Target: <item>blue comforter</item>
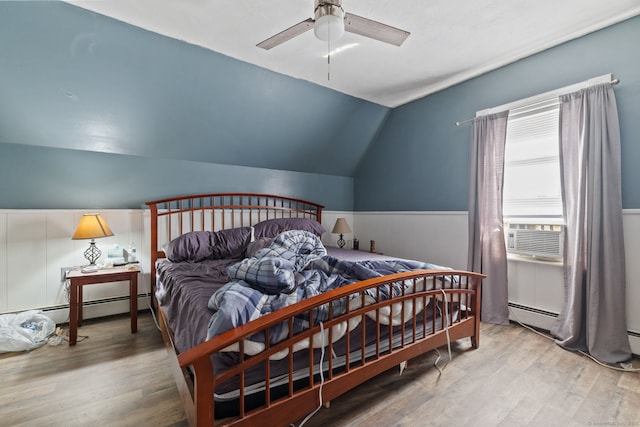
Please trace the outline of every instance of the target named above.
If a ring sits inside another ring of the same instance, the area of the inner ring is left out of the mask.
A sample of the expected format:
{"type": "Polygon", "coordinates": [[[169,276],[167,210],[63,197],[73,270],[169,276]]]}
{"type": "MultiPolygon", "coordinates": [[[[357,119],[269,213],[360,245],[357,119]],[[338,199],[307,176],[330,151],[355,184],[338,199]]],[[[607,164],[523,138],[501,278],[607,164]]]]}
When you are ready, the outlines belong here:
{"type": "MultiPolygon", "coordinates": [[[[255,319],[313,296],[359,281],[388,274],[418,269],[443,269],[443,267],[421,262],[402,260],[349,262],[326,255],[326,250],[316,235],[305,231],[295,230],[281,233],[269,247],[260,250],[254,256],[232,266],[227,270],[231,281],[220,289],[210,298],[208,306],[214,313],[211,318],[208,329],[208,339],[255,319]]],[[[288,324],[285,322],[270,329],[270,340],[272,344],[280,341],[288,336],[288,324]]],[[[390,294],[399,295],[402,291],[403,283],[394,283],[393,285],[382,287],[380,291],[381,298],[387,298],[390,294]]],[[[313,310],[313,325],[328,319],[329,307],[323,306],[313,310]]],[[[293,319],[294,334],[309,327],[308,316],[293,319]]],[[[343,298],[332,303],[334,316],[345,312],[347,302],[343,298]]],[[[252,336],[251,341],[264,342],[264,336],[252,336]]],[[[371,297],[376,298],[376,293],[372,292],[371,297]]]]}

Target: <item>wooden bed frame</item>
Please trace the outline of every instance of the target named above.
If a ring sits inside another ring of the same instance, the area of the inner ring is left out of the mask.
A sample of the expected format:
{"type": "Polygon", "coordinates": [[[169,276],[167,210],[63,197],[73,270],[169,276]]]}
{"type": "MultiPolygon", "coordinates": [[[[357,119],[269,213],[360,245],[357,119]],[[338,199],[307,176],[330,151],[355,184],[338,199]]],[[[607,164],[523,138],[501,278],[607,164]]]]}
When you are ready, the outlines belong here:
{"type": "MultiPolygon", "coordinates": [[[[188,421],[191,426],[229,425],[238,426],[284,426],[302,418],[319,407],[378,374],[414,357],[458,339],[469,337],[474,348],[479,346],[481,282],[485,275],[471,272],[443,270],[421,270],[384,276],[356,283],[308,299],[229,331],[180,354],[176,352],[168,320],[154,299],[153,306],[158,315],[159,322],[188,421]],[[295,316],[310,315],[314,308],[342,299],[359,298],[364,302],[364,291],[380,289],[381,285],[405,281],[414,282],[430,280],[436,283],[454,284],[444,289],[429,289],[400,295],[334,316],[331,312],[328,320],[274,345],[266,345],[265,351],[253,356],[243,356],[244,340],[260,331],[267,335],[273,325],[288,321],[291,326],[295,316]],[[285,387],[285,397],[271,395],[269,358],[276,353],[289,350],[297,343],[312,341],[312,337],[320,333],[328,334],[322,379],[318,375],[319,359],[313,351],[307,351],[309,361],[307,383],[300,387],[293,377],[293,351],[288,351],[289,372],[285,387]],[[239,415],[232,418],[214,419],[214,390],[217,385],[236,376],[244,386],[244,372],[261,364],[267,375],[263,404],[257,408],[244,407],[245,391],[241,385],[239,392],[239,415]],[[375,354],[364,354],[364,331],[358,339],[352,331],[342,339],[347,350],[345,366],[338,368],[332,364],[333,330],[350,319],[361,321],[359,328],[364,329],[366,313],[375,313],[376,331],[375,354]],[[406,319],[405,309],[410,303],[427,305],[432,300],[433,320],[427,319],[427,309],[411,314],[402,328],[381,324],[379,313],[386,308],[406,319]],[[231,345],[240,347],[239,362],[233,369],[215,373],[209,357],[231,345]],[[443,326],[436,323],[436,307],[448,320],[443,326]],[[387,337],[381,339],[381,329],[386,327],[387,337]],[[349,354],[354,352],[361,355],[351,360],[349,354]],[[393,338],[400,339],[400,344],[392,343],[393,338]]],[[[253,225],[266,219],[296,217],[315,219],[321,223],[322,206],[302,200],[272,195],[244,193],[194,195],[148,202],[151,214],[151,283],[154,294],[156,285],[156,261],[165,256],[160,246],[181,234],[198,230],[216,230],[253,225]]]]}

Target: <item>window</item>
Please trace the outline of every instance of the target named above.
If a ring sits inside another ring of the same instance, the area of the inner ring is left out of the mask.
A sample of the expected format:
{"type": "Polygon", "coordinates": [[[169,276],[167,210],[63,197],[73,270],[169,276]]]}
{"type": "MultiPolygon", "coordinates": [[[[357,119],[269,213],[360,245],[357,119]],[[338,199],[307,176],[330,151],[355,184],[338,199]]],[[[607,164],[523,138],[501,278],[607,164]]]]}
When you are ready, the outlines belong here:
{"type": "Polygon", "coordinates": [[[559,104],[557,98],[523,107],[509,110],[506,139],[504,166],[503,211],[507,252],[511,254],[555,261],[562,259],[563,249],[562,202],[559,151],[559,104]]]}
{"type": "Polygon", "coordinates": [[[559,146],[559,96],[598,84],[613,81],[610,73],[592,79],[499,106],[476,112],[476,117],[509,110],[504,160],[503,213],[507,252],[560,260],[562,256],[563,211],[562,202],[559,146]]]}
{"type": "Polygon", "coordinates": [[[476,117],[508,110],[509,114],[505,152],[505,160],[503,198],[503,215],[506,222],[527,223],[526,219],[545,219],[544,223],[562,224],[562,213],[559,156],[559,96],[598,84],[612,81],[612,74],[606,74],[582,82],[477,112],[476,117]]]}
{"type": "Polygon", "coordinates": [[[515,218],[562,218],[562,203],[560,179],[559,144],[559,107],[557,99],[510,110],[507,126],[504,172],[503,203],[503,216],[512,223],[515,218]]]}

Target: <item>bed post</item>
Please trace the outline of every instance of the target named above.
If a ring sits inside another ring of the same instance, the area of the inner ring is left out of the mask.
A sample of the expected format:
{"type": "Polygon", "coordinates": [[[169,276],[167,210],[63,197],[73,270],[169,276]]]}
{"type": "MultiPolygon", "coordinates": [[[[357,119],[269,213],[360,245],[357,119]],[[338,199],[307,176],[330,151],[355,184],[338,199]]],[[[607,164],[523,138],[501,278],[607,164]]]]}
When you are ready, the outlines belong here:
{"type": "Polygon", "coordinates": [[[151,240],[150,255],[151,255],[150,276],[151,310],[157,310],[157,302],[155,298],[156,284],[156,266],[158,242],[158,226],[157,205],[154,203],[146,203],[150,208],[151,217],[150,220],[150,234],[151,240]]]}
{"type": "Polygon", "coordinates": [[[214,423],[214,380],[213,371],[210,358],[207,357],[196,360],[192,365],[196,373],[194,377],[194,402],[196,413],[196,426],[212,426],[214,423]]]}
{"type": "Polygon", "coordinates": [[[473,348],[478,348],[480,343],[480,333],[481,311],[481,299],[482,295],[481,291],[482,285],[482,278],[474,278],[474,283],[473,287],[475,291],[473,298],[472,307],[474,318],[474,334],[471,338],[471,343],[473,348]]]}

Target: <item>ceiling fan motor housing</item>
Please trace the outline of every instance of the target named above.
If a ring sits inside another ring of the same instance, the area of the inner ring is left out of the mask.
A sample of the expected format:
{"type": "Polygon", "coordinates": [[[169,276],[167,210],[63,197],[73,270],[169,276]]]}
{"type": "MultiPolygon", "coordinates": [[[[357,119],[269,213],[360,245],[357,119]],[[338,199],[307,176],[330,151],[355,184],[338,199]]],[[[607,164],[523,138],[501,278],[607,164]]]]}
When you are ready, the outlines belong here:
{"type": "Polygon", "coordinates": [[[316,37],[321,40],[326,41],[330,39],[333,41],[341,37],[344,32],[344,11],[341,0],[315,0],[314,15],[315,13],[314,32],[316,37]]]}

